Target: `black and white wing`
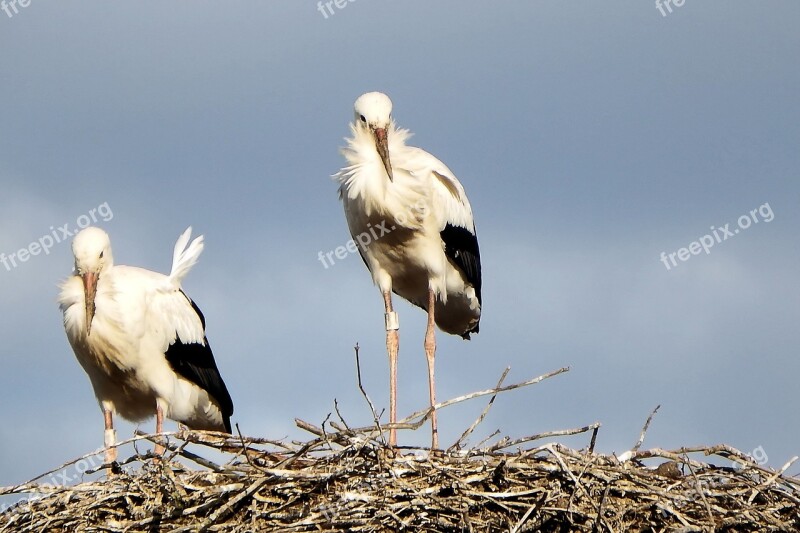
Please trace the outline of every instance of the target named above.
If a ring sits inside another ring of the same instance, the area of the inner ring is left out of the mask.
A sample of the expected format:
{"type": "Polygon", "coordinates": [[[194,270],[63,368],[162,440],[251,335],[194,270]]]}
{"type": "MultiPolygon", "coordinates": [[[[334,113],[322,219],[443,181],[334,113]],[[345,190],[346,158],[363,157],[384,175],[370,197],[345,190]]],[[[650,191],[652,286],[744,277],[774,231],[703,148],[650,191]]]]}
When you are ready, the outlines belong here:
{"type": "Polygon", "coordinates": [[[432,184],[434,205],[432,207],[434,215],[439,217],[440,235],[444,244],[445,253],[449,260],[461,270],[467,283],[473,286],[477,298],[480,303],[482,286],[480,253],[471,206],[462,185],[451,171],[435,157],[421,150],[431,159],[432,184]]]}
{"type": "Polygon", "coordinates": [[[221,413],[225,429],[229,434],[231,430],[230,418],[233,413],[234,408],[232,399],[219,371],[210,346],[205,335],[205,319],[201,311],[193,301],[180,290],[181,295],[189,302],[193,311],[199,317],[203,331],[201,340],[198,335],[194,335],[186,341],[182,339],[180,334],[176,332],[176,339],[167,349],[165,356],[172,369],[180,376],[196,385],[208,393],[218,403],[221,413]]]}

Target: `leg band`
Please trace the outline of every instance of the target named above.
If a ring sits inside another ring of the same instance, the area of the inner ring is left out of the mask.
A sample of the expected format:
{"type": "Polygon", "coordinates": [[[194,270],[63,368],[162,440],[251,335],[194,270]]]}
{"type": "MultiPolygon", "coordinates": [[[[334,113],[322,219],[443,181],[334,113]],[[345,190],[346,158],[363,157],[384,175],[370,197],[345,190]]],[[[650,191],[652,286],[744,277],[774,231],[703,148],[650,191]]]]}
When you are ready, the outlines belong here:
{"type": "Polygon", "coordinates": [[[104,433],[104,442],[106,447],[109,448],[114,447],[116,442],[116,431],[113,429],[107,429],[104,433]]]}
{"type": "Polygon", "coordinates": [[[397,312],[391,311],[393,312],[385,313],[385,326],[387,331],[395,330],[399,330],[399,318],[397,312]]]}

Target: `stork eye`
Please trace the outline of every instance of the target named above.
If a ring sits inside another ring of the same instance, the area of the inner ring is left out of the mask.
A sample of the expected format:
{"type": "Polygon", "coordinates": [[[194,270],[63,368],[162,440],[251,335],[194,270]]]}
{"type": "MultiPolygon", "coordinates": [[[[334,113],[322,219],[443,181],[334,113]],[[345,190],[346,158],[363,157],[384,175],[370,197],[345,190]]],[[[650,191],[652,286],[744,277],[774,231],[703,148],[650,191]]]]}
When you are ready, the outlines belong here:
{"type": "Polygon", "coordinates": [[[367,122],[367,121],[364,115],[360,115],[360,120],[365,123],[367,122]]]}
{"type": "Polygon", "coordinates": [[[99,255],[99,257],[101,260],[104,256],[104,251],[101,251],[99,255]]]}

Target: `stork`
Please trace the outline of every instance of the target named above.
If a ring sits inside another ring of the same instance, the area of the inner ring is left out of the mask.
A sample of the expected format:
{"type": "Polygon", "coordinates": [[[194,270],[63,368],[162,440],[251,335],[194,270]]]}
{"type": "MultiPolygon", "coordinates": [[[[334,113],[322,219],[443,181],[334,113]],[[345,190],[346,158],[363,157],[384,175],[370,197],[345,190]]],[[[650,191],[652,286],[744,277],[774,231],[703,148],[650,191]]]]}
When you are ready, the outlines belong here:
{"type": "MultiPolygon", "coordinates": [[[[200,310],[181,288],[181,281],[196,263],[204,247],[202,235],[190,243],[191,226],[178,239],[174,248],[172,268],[168,276],[140,268],[114,264],[109,237],[105,231],[96,227],[86,227],[75,236],[72,246],[75,261],[73,274],[62,284],[59,301],[67,337],[77,359],[89,377],[105,419],[105,455],[107,464],[116,461],[115,434],[112,418],[117,414],[130,421],[137,422],[156,414],[156,433],[163,433],[163,419],[167,417],[194,429],[231,432],[230,417],[233,412],[232,400],[218,369],[205,333],[205,318],[200,310]]],[[[163,453],[164,447],[158,442],[154,450],[157,456],[163,453]]]]}
{"type": "MultiPolygon", "coordinates": [[[[339,193],[351,235],[358,242],[360,254],[382,294],[385,308],[386,341],[390,370],[390,422],[395,424],[397,415],[397,356],[399,348],[399,320],[392,303],[392,292],[427,311],[428,318],[424,345],[428,366],[429,399],[431,408],[432,449],[438,449],[434,363],[436,347],[434,324],[445,332],[469,339],[471,333],[478,333],[481,310],[481,269],[479,249],[471,207],[461,183],[446,165],[423,149],[405,145],[411,134],[407,130],[398,128],[392,118],[392,103],[388,96],[379,92],[369,92],[355,100],[353,121],[350,126],[352,135],[342,153],[348,163],[333,177],[339,184],[339,193]]],[[[391,427],[389,441],[391,446],[396,446],[396,430],[391,427]]]]}

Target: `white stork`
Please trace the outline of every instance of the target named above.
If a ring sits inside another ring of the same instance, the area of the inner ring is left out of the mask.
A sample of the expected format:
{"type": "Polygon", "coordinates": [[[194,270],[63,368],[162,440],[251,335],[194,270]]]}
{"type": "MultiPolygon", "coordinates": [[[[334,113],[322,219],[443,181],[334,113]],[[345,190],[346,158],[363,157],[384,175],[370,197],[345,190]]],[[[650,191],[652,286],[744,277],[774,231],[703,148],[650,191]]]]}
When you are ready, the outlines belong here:
{"type": "MultiPolygon", "coordinates": [[[[163,418],[167,417],[194,429],[224,431],[230,433],[233,403],[219,372],[205,333],[205,320],[201,311],[181,288],[181,281],[197,261],[203,249],[203,237],[199,236],[187,247],[191,234],[191,226],[180,236],[175,245],[171,272],[168,276],[140,268],[114,264],[108,235],[98,227],[88,227],[77,234],[72,245],[76,271],[62,285],[59,300],[68,339],[79,362],[88,375],[105,418],[106,462],[116,461],[114,413],[135,423],[156,414],[156,433],[163,432],[163,418]]],[[[156,455],[164,452],[163,446],[156,444],[156,455]]]]}
{"type": "MultiPolygon", "coordinates": [[[[428,321],[424,344],[428,365],[430,405],[435,406],[434,356],[436,351],[434,324],[447,333],[469,339],[470,333],[478,333],[481,310],[481,264],[472,211],[463,187],[447,166],[426,151],[404,144],[410,136],[409,130],[398,129],[391,116],[392,102],[384,93],[370,92],[359,97],[354,104],[355,116],[351,128],[352,135],[342,153],[348,164],[335,175],[350,232],[359,245],[359,251],[384,299],[390,374],[390,422],[396,423],[397,354],[399,346],[399,321],[392,305],[391,292],[428,311],[428,321]]],[[[433,449],[438,448],[438,429],[435,409],[431,415],[433,449]]],[[[390,445],[396,445],[396,431],[390,429],[390,445]]]]}

